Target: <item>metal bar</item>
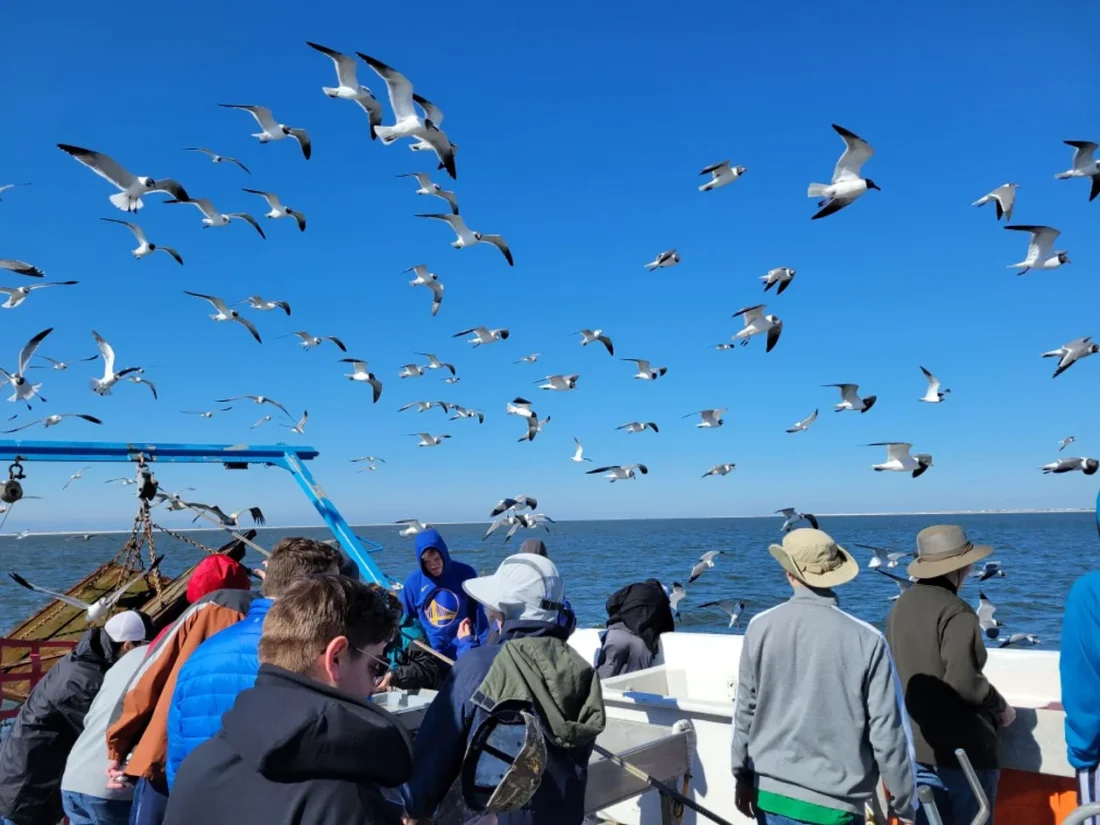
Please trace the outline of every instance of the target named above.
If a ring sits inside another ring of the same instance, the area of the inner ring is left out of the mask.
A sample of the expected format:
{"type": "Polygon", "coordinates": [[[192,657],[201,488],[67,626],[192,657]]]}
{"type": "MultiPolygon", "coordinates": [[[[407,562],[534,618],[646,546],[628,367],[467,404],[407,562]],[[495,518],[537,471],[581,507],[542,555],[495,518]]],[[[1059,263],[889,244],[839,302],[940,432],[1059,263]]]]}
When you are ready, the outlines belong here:
{"type": "Polygon", "coordinates": [[[0,461],[13,461],[18,458],[29,461],[76,462],[110,462],[135,461],[140,454],[150,461],[173,462],[258,464],[280,463],[289,454],[302,461],[311,460],[319,455],[315,448],[286,445],[206,445],[167,443],[37,441],[9,439],[0,441],[0,461]]]}
{"type": "Polygon", "coordinates": [[[942,819],[934,800],[934,794],[930,786],[925,785],[917,787],[917,794],[921,808],[925,813],[928,825],[943,825],[942,819]]]}
{"type": "Polygon", "coordinates": [[[1095,816],[1100,816],[1100,803],[1095,802],[1082,805],[1070,812],[1062,822],[1062,825],[1082,825],[1089,818],[1095,816]]]}
{"type": "Polygon", "coordinates": [[[980,783],[976,773],[968,757],[962,748],[955,749],[955,754],[976,798],[979,803],[979,809],[970,825],[983,825],[988,821],[990,813],[990,801],[980,783]]]}

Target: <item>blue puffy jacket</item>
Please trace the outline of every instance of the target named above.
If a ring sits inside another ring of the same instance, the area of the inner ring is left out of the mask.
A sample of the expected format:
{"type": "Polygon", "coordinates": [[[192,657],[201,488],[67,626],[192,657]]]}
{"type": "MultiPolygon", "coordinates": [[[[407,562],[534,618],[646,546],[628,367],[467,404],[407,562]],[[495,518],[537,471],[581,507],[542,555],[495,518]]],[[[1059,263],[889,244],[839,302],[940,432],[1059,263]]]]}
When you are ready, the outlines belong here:
{"type": "Polygon", "coordinates": [[[1078,770],[1095,768],[1100,761],[1100,709],[1096,700],[1100,676],[1100,571],[1093,571],[1079,578],[1071,588],[1067,599],[1060,643],[1061,648],[1060,667],[1062,702],[1065,712],[1065,733],[1069,763],[1078,770]]]}
{"type": "Polygon", "coordinates": [[[273,600],[268,598],[257,598],[252,602],[247,615],[243,620],[217,633],[202,643],[192,654],[180,670],[170,705],[167,725],[168,747],[166,772],[170,789],[181,764],[192,750],[218,733],[221,728],[223,714],[232,707],[239,693],[253,686],[259,670],[258,649],[264,619],[273,600]]]}

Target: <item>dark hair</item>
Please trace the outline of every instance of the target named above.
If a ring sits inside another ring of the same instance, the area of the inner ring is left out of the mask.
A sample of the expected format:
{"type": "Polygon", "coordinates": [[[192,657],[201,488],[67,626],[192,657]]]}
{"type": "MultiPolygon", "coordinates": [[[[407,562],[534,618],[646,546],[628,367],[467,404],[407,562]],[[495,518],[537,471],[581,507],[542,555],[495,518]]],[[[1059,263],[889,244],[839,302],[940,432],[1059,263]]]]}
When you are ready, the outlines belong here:
{"type": "Polygon", "coordinates": [[[297,673],[305,673],[333,639],[344,635],[352,647],[362,648],[381,642],[389,642],[397,632],[401,614],[400,604],[393,595],[379,585],[366,585],[339,575],[316,575],[293,583],[274,603],[265,617],[259,649],[260,663],[272,664],[297,673]]]}
{"type": "Polygon", "coordinates": [[[144,628],[144,640],[148,642],[152,641],[157,634],[157,630],[151,617],[147,614],[141,611],[134,611],[142,621],[144,628]]]}
{"type": "Polygon", "coordinates": [[[331,573],[338,570],[343,555],[339,550],[316,540],[302,537],[288,537],[279,540],[273,549],[267,564],[262,591],[265,597],[278,598],[296,582],[310,576],[331,573]]]}

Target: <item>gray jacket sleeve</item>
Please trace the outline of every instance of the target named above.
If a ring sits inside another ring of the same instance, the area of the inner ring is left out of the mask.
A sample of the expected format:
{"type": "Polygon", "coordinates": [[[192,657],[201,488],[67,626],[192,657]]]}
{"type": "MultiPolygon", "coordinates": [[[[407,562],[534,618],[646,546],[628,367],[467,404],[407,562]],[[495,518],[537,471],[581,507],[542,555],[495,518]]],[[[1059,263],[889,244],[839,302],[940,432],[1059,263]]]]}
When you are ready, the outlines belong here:
{"type": "Polygon", "coordinates": [[[735,702],[731,764],[734,776],[740,779],[752,780],[753,772],[748,753],[749,740],[757,703],[757,689],[753,651],[754,637],[751,624],[744,636],[740,660],[735,702]]]}
{"type": "Polygon", "coordinates": [[[903,819],[913,821],[916,792],[915,754],[902,690],[885,637],[880,639],[872,658],[867,687],[867,706],[870,742],[880,776],[890,795],[895,812],[903,819]]]}
{"type": "Polygon", "coordinates": [[[964,701],[998,714],[1006,709],[1007,703],[985,677],[978,659],[979,653],[984,647],[981,629],[976,615],[970,612],[961,612],[948,620],[944,626],[941,647],[941,653],[945,667],[944,680],[964,701]]]}

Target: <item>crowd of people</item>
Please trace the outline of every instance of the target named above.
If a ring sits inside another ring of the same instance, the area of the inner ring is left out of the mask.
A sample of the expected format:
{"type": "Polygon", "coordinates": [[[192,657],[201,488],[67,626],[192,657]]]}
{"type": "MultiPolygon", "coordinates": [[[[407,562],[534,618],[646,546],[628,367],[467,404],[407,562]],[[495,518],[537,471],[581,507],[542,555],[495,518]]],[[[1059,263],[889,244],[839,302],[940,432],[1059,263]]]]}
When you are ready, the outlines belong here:
{"type": "MultiPolygon", "coordinates": [[[[651,667],[659,658],[661,635],[676,630],[667,592],[655,578],[626,585],[607,599],[607,626],[594,662],[587,662],[567,643],[576,623],[560,573],[542,541],[530,540],[488,576],[453,558],[441,534],[430,528],[416,536],[416,567],[398,593],[360,582],[356,565],[330,544],[298,537],[279,540],[261,572],[260,593],[251,592],[252,571],[230,556],[213,554],[197,565],[188,583],[186,611],[158,633],[146,615],[124,610],[85,634],[33,689],[0,749],[0,819],[4,825],[55,825],[64,814],[72,825],[239,825],[244,821],[276,825],[369,825],[491,821],[504,825],[578,825],[582,822],[589,758],[606,722],[600,679],[651,667]],[[415,738],[370,695],[392,688],[437,690],[415,738]]],[[[826,533],[816,529],[796,529],[770,548],[793,592],[790,599],[753,617],[744,633],[731,735],[736,806],[742,814],[763,825],[857,825],[882,785],[898,822],[928,823],[915,790],[928,785],[944,825],[969,824],[979,805],[954,752],[964,749],[989,800],[997,798],[999,728],[1012,724],[1016,712],[982,674],[987,655],[976,613],[958,594],[973,565],[993,550],[970,542],[960,526],[934,526],[921,531],[909,573],[916,583],[896,600],[884,633],[841,610],[836,589],[855,578],[860,565],[826,533]]],[[[1061,663],[1069,760],[1079,772],[1081,801],[1095,801],[1100,753],[1100,711],[1093,688],[1100,677],[1100,576],[1099,572],[1084,576],[1069,594],[1061,663]]]]}

